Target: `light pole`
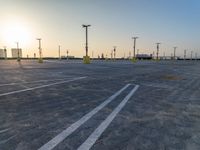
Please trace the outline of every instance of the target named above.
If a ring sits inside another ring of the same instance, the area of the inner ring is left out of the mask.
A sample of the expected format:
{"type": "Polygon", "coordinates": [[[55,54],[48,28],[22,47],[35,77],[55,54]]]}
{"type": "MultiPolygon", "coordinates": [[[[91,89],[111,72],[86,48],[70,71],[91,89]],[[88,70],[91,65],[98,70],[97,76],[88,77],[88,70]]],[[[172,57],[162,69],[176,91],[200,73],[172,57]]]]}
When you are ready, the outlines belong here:
{"type": "Polygon", "coordinates": [[[174,47],[174,61],[176,58],[176,51],[177,47],[174,47]]]}
{"type": "Polygon", "coordinates": [[[20,57],[19,44],[19,42],[16,42],[17,46],[17,61],[20,62],[20,60],[21,62],[20,57]]]}
{"type": "Polygon", "coordinates": [[[113,50],[111,50],[111,61],[113,58],[113,50]]]}
{"type": "Polygon", "coordinates": [[[195,54],[195,60],[197,60],[197,51],[195,54]]]}
{"type": "Polygon", "coordinates": [[[158,60],[159,54],[159,47],[161,43],[156,43],[157,47],[156,59],[158,60]]]}
{"type": "Polygon", "coordinates": [[[67,51],[67,59],[68,61],[68,56],[69,52],[67,49],[66,53],[67,51]]]}
{"type": "Polygon", "coordinates": [[[187,50],[184,50],[184,60],[186,60],[186,54],[187,50]]]}
{"type": "Polygon", "coordinates": [[[4,54],[6,60],[7,58],[7,50],[5,45],[4,47],[4,54]]]}
{"type": "Polygon", "coordinates": [[[58,57],[60,58],[57,59],[61,59],[60,52],[60,50],[61,46],[59,44],[58,49],[58,55],[59,53],[58,57]]]}
{"type": "Polygon", "coordinates": [[[88,27],[92,26],[90,25],[82,25],[83,28],[86,28],[86,46],[85,48],[86,52],[86,56],[88,56],[88,27]]]}
{"type": "Polygon", "coordinates": [[[163,52],[163,60],[167,59],[166,58],[165,56],[165,52],[163,52]]]}
{"type": "Polygon", "coordinates": [[[113,48],[114,56],[114,61],[116,58],[116,46],[113,46],[114,50],[113,48]]]}
{"type": "Polygon", "coordinates": [[[193,58],[193,51],[191,51],[191,61],[193,58]]]}
{"type": "Polygon", "coordinates": [[[38,46],[39,52],[39,58],[38,62],[41,63],[43,62],[42,55],[41,41],[43,39],[39,38],[35,39],[39,41],[39,48],[38,46]]]}
{"type": "Polygon", "coordinates": [[[133,53],[133,57],[135,60],[135,56],[136,44],[136,39],[140,38],[138,37],[132,37],[133,41],[134,40],[133,53]]]}

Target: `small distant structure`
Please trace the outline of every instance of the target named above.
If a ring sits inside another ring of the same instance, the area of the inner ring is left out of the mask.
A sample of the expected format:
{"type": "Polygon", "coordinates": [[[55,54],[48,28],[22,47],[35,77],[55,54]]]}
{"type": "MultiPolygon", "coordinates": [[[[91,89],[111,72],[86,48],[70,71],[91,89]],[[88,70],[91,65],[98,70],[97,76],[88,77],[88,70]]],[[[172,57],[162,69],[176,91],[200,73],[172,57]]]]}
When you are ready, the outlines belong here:
{"type": "Polygon", "coordinates": [[[61,56],[61,59],[74,59],[75,57],[76,56],[72,56],[68,55],[69,56],[61,56]]]}
{"type": "Polygon", "coordinates": [[[22,49],[21,48],[17,49],[18,48],[13,48],[11,49],[12,57],[13,58],[18,58],[18,49],[19,51],[19,56],[21,59],[22,55],[22,49]]]}
{"type": "Polygon", "coordinates": [[[149,54],[138,54],[137,53],[136,58],[140,60],[145,59],[152,59],[153,58],[152,54],[148,55],[149,54]]]}
{"type": "Polygon", "coordinates": [[[0,59],[8,57],[7,56],[7,54],[5,49],[0,49],[0,59]]]}

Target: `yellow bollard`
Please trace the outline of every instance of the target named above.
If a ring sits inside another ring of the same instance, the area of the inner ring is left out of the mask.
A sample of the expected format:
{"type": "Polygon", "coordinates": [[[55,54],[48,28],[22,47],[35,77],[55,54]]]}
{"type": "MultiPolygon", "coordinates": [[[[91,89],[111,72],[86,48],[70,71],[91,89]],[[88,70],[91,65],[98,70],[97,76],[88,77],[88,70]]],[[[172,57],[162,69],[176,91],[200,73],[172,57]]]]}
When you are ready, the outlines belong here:
{"type": "Polygon", "coordinates": [[[41,58],[39,58],[38,61],[38,63],[43,63],[43,59],[41,58]]]}
{"type": "Polygon", "coordinates": [[[131,60],[132,63],[136,63],[137,61],[137,59],[133,57],[131,60]]]}
{"type": "Polygon", "coordinates": [[[90,64],[90,57],[88,56],[84,56],[83,59],[83,63],[86,64],[90,64]]]}

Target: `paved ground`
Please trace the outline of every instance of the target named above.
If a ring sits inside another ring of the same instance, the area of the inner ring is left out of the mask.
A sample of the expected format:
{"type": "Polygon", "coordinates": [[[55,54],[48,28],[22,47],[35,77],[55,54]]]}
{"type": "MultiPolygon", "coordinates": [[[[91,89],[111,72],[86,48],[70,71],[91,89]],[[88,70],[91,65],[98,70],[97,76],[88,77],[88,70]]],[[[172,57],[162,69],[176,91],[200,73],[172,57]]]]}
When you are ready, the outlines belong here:
{"type": "Polygon", "coordinates": [[[0,60],[0,150],[38,150],[36,149],[72,150],[76,149],[85,150],[90,148],[96,150],[200,150],[200,62],[194,61],[163,61],[158,62],[150,61],[143,61],[133,64],[127,61],[111,62],[96,61],[89,65],[82,64],[78,61],[62,61],[50,60],[40,64],[34,61],[22,61],[20,64],[15,61],[8,61],[0,60]]]}

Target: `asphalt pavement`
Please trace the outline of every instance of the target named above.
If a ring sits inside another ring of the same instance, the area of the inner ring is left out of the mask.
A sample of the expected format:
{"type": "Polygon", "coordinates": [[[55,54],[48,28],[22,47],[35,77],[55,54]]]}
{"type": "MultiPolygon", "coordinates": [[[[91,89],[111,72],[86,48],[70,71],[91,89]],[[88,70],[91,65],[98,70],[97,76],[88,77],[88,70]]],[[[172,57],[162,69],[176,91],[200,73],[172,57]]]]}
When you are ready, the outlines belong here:
{"type": "Polygon", "coordinates": [[[47,60],[41,64],[33,60],[22,60],[20,63],[15,60],[0,60],[0,150],[90,150],[192,150],[200,150],[200,61],[145,61],[145,60],[134,63],[126,60],[116,61],[94,61],[90,64],[84,64],[79,60],[47,60]]]}

